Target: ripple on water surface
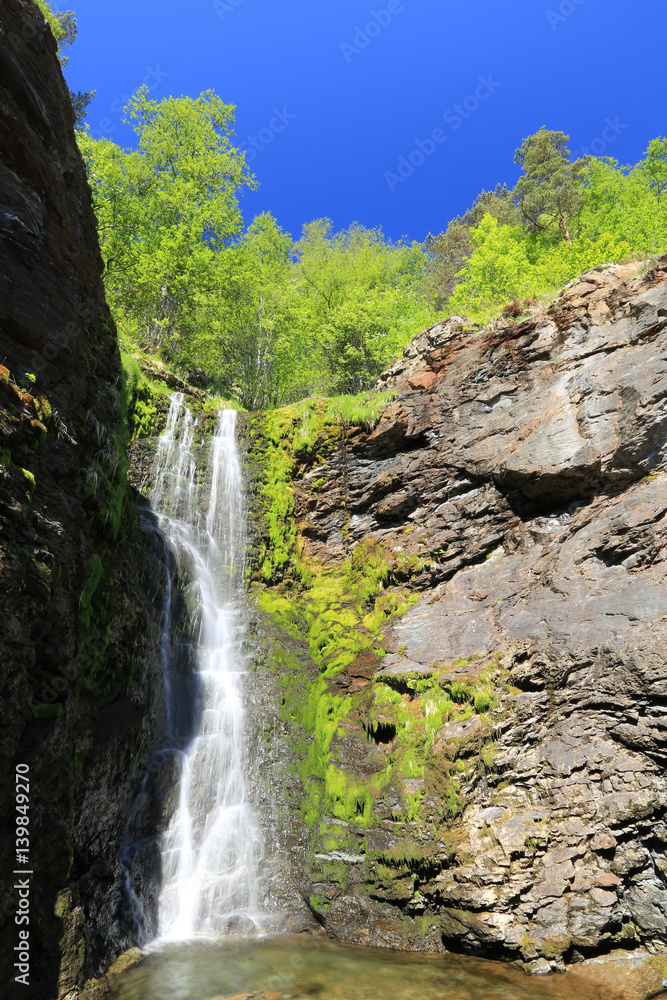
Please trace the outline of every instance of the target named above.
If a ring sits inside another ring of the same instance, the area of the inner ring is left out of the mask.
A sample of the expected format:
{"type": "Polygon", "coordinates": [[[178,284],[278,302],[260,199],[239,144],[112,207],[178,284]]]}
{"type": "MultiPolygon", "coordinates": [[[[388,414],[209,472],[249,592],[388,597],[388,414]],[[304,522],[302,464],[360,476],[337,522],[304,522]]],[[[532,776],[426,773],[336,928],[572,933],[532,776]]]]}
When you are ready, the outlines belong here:
{"type": "Polygon", "coordinates": [[[121,977],[113,992],[114,1000],[301,1000],[500,1000],[613,1000],[608,991],[575,981],[567,976],[529,977],[520,971],[501,964],[457,956],[419,955],[383,950],[340,946],[327,941],[300,935],[251,941],[195,942],[160,947],[121,977]]]}

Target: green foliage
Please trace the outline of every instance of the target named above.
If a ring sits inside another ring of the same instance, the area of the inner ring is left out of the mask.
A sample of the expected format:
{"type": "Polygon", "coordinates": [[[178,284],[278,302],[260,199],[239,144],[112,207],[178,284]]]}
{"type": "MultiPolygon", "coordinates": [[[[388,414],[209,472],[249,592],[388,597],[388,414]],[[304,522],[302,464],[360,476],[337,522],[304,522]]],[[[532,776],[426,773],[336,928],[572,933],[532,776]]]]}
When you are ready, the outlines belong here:
{"type": "Polygon", "coordinates": [[[569,244],[571,238],[568,227],[580,209],[583,200],[578,178],[584,166],[583,159],[570,164],[567,144],[569,137],[559,131],[550,131],[543,127],[537,133],[525,139],[515,154],[515,163],[520,164],[524,172],[514,189],[514,197],[524,220],[532,230],[544,231],[555,225],[569,244]]]}
{"type": "Polygon", "coordinates": [[[660,202],[661,196],[667,189],[667,138],[659,137],[651,141],[646,152],[642,168],[647,178],[649,186],[660,202]]]}
{"type": "Polygon", "coordinates": [[[72,11],[58,12],[54,11],[48,0],[34,0],[48,24],[58,45],[58,50],[62,66],[67,62],[67,57],[62,57],[61,52],[62,47],[74,42],[77,32],[77,25],[75,16],[72,11]]]}
{"type": "MultiPolygon", "coordinates": [[[[108,140],[94,141],[87,132],[79,136],[98,215],[108,297],[130,353],[146,344],[194,383],[249,410],[269,409],[307,399],[361,396],[416,333],[438,321],[438,309],[486,322],[511,301],[506,314],[521,317],[527,300],[548,299],[580,272],[636,254],[656,254],[667,246],[667,139],[653,139],[642,162],[631,168],[590,157],[570,163],[566,134],[544,128],[524,140],[514,159],[523,171],[513,191],[504,185],[480,193],[471,209],[422,246],[387,240],[380,228],[368,229],[356,223],[337,233],[327,218],[307,223],[295,242],[270,213],[259,215],[244,231],[237,197],[242,188],[257,186],[231,141],[235,109],[208,90],[195,99],[171,97],[158,103],[143,88],[129,101],[126,118],[139,134],[139,149],[126,152],[108,140]]],[[[302,438],[311,443],[330,423],[315,401],[302,416],[302,438]]],[[[338,412],[334,419],[354,424],[359,414],[338,412]]]]}
{"type": "MultiPolygon", "coordinates": [[[[62,54],[66,46],[73,44],[78,34],[78,29],[75,14],[71,11],[54,11],[48,0],[33,0],[46,20],[57,43],[57,50],[61,68],[67,64],[69,57],[62,54]]],[[[69,89],[69,93],[75,120],[75,129],[82,128],[87,108],[96,92],[74,92],[69,89]]]]}
{"type": "Polygon", "coordinates": [[[463,313],[482,323],[496,313],[503,302],[527,297],[552,295],[569,280],[599,264],[618,261],[631,255],[632,247],[624,238],[607,232],[599,234],[595,240],[585,235],[574,237],[570,243],[552,241],[548,235],[527,232],[523,227],[502,225],[490,215],[486,215],[471,234],[473,252],[459,275],[460,283],[446,305],[451,316],[463,313]]]}
{"type": "Polygon", "coordinates": [[[652,140],[642,161],[633,167],[620,167],[615,160],[590,157],[570,163],[566,134],[543,129],[524,140],[515,158],[524,171],[513,191],[498,188],[494,194],[483,192],[471,211],[453,221],[445,233],[427,240],[426,247],[431,254],[429,295],[444,306],[446,315],[464,314],[481,323],[490,320],[510,301],[517,307],[507,307],[508,316],[525,312],[520,300],[552,299],[564,284],[593,267],[629,258],[634,254],[653,256],[667,250],[667,139],[652,140]]]}
{"type": "Polygon", "coordinates": [[[329,395],[368,389],[388,364],[400,354],[418,327],[430,326],[437,318],[420,290],[428,257],[418,245],[387,241],[380,229],[370,230],[356,224],[337,234],[328,219],[309,223],[296,243],[267,212],[256,218],[243,234],[237,195],[242,186],[255,187],[254,178],[246,172],[243,154],[231,145],[234,109],[208,90],[197,98],[170,98],[158,103],[142,88],[128,104],[126,121],[132,122],[139,137],[139,149],[127,152],[108,140],[93,140],[88,131],[78,135],[93,192],[105,269],[107,294],[119,327],[132,331],[133,345],[149,341],[166,361],[215,393],[236,397],[247,410],[273,407],[319,393],[329,395]]]}
{"type": "Polygon", "coordinates": [[[667,200],[660,189],[660,153],[664,140],[655,140],[649,146],[645,159],[634,166],[621,167],[614,159],[594,159],[590,161],[583,176],[585,198],[578,224],[581,234],[594,241],[604,233],[613,233],[616,239],[624,241],[634,253],[652,256],[667,251],[667,200]]]}
{"type": "Polygon", "coordinates": [[[336,234],[329,219],[321,219],[305,226],[301,237],[294,246],[297,301],[303,324],[318,334],[308,345],[308,394],[353,393],[370,386],[386,366],[400,354],[415,331],[435,322],[435,314],[425,303],[419,290],[427,260],[423,251],[417,244],[393,243],[385,238],[381,229],[369,230],[357,224],[336,234]]]}
{"type": "Polygon", "coordinates": [[[237,194],[241,187],[255,185],[246,169],[243,155],[230,144],[235,111],[210,90],[195,98],[173,96],[159,103],[149,98],[145,86],[127,103],[125,121],[133,125],[139,138],[138,150],[125,151],[109,140],[93,140],[88,131],[77,134],[93,192],[104,262],[107,295],[117,317],[130,313],[154,344],[179,339],[178,326],[186,324],[198,295],[213,285],[217,255],[240,231],[242,223],[237,194]]]}
{"type": "Polygon", "coordinates": [[[475,711],[479,714],[485,713],[489,710],[491,703],[490,695],[486,692],[480,692],[475,695],[474,704],[475,711]]]}
{"type": "Polygon", "coordinates": [[[458,275],[472,252],[471,230],[478,225],[486,214],[490,214],[504,225],[517,225],[520,221],[520,214],[513,200],[512,192],[504,185],[498,184],[493,192],[482,191],[470,210],[450,221],[445,231],[436,236],[429,234],[423,246],[429,255],[429,259],[424,280],[424,286],[427,296],[441,309],[458,284],[458,275]]]}
{"type": "Polygon", "coordinates": [[[419,296],[418,287],[426,258],[420,247],[389,243],[379,230],[367,230],[356,224],[343,233],[334,233],[327,219],[307,225],[300,240],[294,243],[267,212],[255,219],[246,232],[216,257],[211,289],[197,299],[190,328],[170,350],[179,364],[201,372],[214,373],[215,385],[227,394],[236,392],[244,407],[254,409],[279,405],[311,395],[353,391],[370,386],[393,358],[402,352],[417,324],[428,325],[437,317],[419,296]]]}

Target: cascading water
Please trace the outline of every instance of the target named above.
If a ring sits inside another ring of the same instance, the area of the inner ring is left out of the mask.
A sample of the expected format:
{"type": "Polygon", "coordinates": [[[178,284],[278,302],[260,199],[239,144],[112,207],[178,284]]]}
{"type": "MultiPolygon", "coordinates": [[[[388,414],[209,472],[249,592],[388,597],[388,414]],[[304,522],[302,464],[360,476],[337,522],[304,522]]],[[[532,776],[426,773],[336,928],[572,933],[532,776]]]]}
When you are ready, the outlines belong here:
{"type": "MultiPolygon", "coordinates": [[[[240,464],[235,441],[236,413],[227,409],[220,414],[205,468],[199,468],[195,443],[197,424],[179,392],[172,396],[167,428],[158,443],[152,504],[168,544],[192,581],[193,627],[196,643],[194,690],[196,729],[191,732],[192,706],[181,706],[182,688],[172,682],[168,664],[165,677],[169,739],[179,758],[178,805],[160,842],[162,876],[158,908],[158,934],[162,939],[180,940],[194,936],[246,932],[261,926],[263,920],[257,909],[259,860],[263,848],[259,829],[247,801],[244,767],[244,711],[242,697],[244,611],[245,507],[240,464]]],[[[164,650],[168,657],[170,617],[166,612],[164,650]]]]}

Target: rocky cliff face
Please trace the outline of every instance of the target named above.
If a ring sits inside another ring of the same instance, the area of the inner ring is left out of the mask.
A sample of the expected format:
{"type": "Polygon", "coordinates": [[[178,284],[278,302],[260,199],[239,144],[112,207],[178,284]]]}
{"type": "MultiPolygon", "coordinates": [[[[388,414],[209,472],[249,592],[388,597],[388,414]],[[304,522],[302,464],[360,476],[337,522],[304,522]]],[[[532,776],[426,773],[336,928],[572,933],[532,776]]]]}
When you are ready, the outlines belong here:
{"type": "Polygon", "coordinates": [[[664,944],[666,917],[667,590],[665,583],[667,488],[667,258],[645,273],[635,264],[595,269],[568,288],[548,312],[476,330],[454,318],[418,336],[379,386],[396,394],[373,430],[327,421],[325,401],[255,423],[254,459],[265,469],[255,501],[267,527],[254,541],[258,605],[307,646],[314,661],[309,704],[293,697],[308,673],[293,660],[266,660],[286,681],[284,711],[311,741],[301,769],[312,843],[303,893],[330,935],[352,942],[463,951],[520,961],[538,973],[615,949],[664,944]],[[293,555],[272,563],[267,554],[277,545],[293,555]]]}
{"type": "Polygon", "coordinates": [[[150,757],[150,746],[161,716],[159,638],[164,571],[149,519],[137,520],[127,482],[127,409],[114,326],[104,300],[95,222],[84,168],[75,143],[72,114],[53,39],[35,5],[25,0],[5,0],[0,11],[0,238],[0,691],[2,696],[0,842],[0,910],[3,996],[11,996],[17,938],[15,869],[30,869],[30,986],[13,984],[17,996],[71,996],[130,942],[121,902],[120,848],[131,800],[150,757]],[[29,864],[22,866],[16,856],[15,766],[29,772],[29,864]]]}

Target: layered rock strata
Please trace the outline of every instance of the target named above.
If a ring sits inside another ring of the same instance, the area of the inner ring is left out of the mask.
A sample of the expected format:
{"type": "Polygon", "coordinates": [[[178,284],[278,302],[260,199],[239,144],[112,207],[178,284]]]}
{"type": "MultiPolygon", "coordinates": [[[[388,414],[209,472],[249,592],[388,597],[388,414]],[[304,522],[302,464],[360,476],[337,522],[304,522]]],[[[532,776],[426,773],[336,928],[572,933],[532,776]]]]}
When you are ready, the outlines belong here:
{"type": "MultiPolygon", "coordinates": [[[[318,662],[337,720],[320,769],[303,767],[304,783],[319,788],[305,895],[330,936],[359,943],[448,949],[519,961],[538,973],[621,947],[664,945],[666,920],[667,588],[665,584],[667,489],[667,258],[649,268],[635,264],[599,267],[571,285],[545,314],[529,310],[523,320],[474,329],[457,317],[420,334],[382,379],[379,388],[396,394],[372,431],[351,425],[300,447],[298,416],[291,422],[296,431],[258,430],[256,455],[273,440],[293,453],[290,517],[298,529],[295,563],[335,575],[359,551],[382,553],[385,592],[410,593],[409,611],[389,619],[365,654],[318,662]]],[[[270,608],[290,628],[312,635],[289,609],[303,599],[304,583],[288,570],[260,582],[260,607],[270,608]]],[[[350,600],[323,609],[343,621],[350,600]]],[[[271,483],[257,494],[258,510],[270,504],[271,483]]],[[[304,732],[319,732],[303,713],[304,732]]],[[[340,645],[354,647],[343,630],[340,645]]]]}

